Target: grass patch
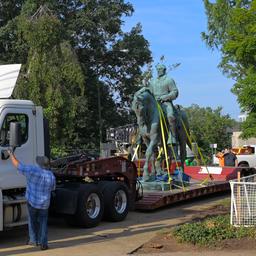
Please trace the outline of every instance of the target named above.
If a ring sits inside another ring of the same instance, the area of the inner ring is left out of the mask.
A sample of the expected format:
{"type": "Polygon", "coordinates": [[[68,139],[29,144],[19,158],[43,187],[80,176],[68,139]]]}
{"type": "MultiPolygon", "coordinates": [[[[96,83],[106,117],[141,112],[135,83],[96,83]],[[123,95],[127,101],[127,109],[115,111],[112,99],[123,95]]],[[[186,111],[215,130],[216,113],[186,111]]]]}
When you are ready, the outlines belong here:
{"type": "Polygon", "coordinates": [[[230,196],[227,198],[223,199],[219,201],[218,200],[218,204],[223,206],[226,207],[230,207],[231,203],[231,201],[230,196]]]}
{"type": "Polygon", "coordinates": [[[245,237],[252,238],[256,239],[256,228],[250,228],[240,227],[238,228],[230,225],[230,215],[220,215],[222,216],[211,217],[199,222],[190,223],[184,224],[175,228],[172,232],[174,237],[180,242],[193,243],[191,244],[202,246],[215,246],[221,241],[228,239],[240,239],[245,237]]]}

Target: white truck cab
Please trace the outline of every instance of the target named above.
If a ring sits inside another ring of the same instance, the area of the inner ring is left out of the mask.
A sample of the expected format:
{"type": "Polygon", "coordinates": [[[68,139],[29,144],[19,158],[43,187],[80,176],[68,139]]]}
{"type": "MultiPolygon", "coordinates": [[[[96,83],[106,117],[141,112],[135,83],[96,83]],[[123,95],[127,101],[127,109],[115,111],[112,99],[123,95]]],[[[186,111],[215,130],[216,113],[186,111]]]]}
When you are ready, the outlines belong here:
{"type": "MultiPolygon", "coordinates": [[[[91,160],[81,155],[67,157],[64,161],[58,158],[53,167],[57,169],[55,174],[59,179],[51,201],[51,209],[54,213],[65,215],[66,220],[70,223],[84,227],[94,227],[100,222],[104,213],[106,218],[112,221],[120,221],[124,220],[128,213],[131,204],[131,210],[138,195],[136,187],[137,171],[135,164],[126,159],[118,157],[111,159],[105,159],[91,160]],[[68,163],[69,168],[64,171],[62,163],[68,163]],[[86,181],[88,176],[90,181],[86,181]]],[[[49,130],[43,115],[42,107],[38,107],[31,101],[10,99],[20,70],[20,65],[5,65],[0,67],[0,231],[23,225],[27,223],[27,209],[25,196],[26,182],[25,178],[20,174],[12,164],[6,153],[11,144],[17,146],[14,150],[15,155],[20,162],[27,164],[35,164],[36,155],[44,155],[50,157],[49,142],[49,130]],[[9,128],[12,127],[11,133],[9,128]],[[17,127],[16,131],[13,127],[17,127]]]]}
{"type": "Polygon", "coordinates": [[[20,64],[15,64],[13,65],[4,65],[0,66],[0,155],[1,153],[0,162],[0,231],[17,226],[26,224],[27,217],[26,202],[24,197],[25,193],[26,182],[24,176],[18,173],[17,169],[14,167],[9,159],[5,159],[3,151],[9,148],[9,130],[11,122],[19,122],[21,125],[21,146],[15,149],[15,154],[18,160],[27,164],[33,164],[37,155],[45,155],[44,141],[43,120],[43,112],[41,107],[36,107],[32,101],[24,100],[19,100],[9,99],[11,96],[16,83],[20,68],[20,64]]]}

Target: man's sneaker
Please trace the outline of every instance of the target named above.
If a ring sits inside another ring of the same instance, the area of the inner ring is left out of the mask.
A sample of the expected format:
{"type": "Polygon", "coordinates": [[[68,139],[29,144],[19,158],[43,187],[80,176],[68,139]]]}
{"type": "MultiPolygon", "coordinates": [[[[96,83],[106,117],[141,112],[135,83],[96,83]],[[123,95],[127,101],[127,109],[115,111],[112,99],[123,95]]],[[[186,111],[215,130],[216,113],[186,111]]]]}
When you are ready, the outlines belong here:
{"type": "Polygon", "coordinates": [[[48,245],[41,245],[40,249],[41,247],[41,250],[47,250],[49,248],[48,245]]]}
{"type": "Polygon", "coordinates": [[[32,246],[37,246],[39,245],[35,242],[27,241],[26,244],[32,246]]]}

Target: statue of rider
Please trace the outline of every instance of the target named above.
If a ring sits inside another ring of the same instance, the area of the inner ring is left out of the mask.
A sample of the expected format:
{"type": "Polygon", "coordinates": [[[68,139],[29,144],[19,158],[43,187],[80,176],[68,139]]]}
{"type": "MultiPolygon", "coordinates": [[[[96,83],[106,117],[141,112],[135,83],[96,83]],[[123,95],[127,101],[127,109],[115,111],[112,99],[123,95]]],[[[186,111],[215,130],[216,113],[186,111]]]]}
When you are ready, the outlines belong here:
{"type": "Polygon", "coordinates": [[[177,141],[176,140],[176,125],[175,120],[174,107],[172,101],[176,99],[178,96],[178,90],[176,86],[175,81],[171,78],[167,76],[166,71],[166,66],[162,64],[158,64],[156,67],[157,71],[157,78],[151,80],[149,84],[149,88],[151,92],[159,103],[160,103],[163,110],[166,115],[168,121],[170,132],[167,144],[169,145],[171,144],[176,145],[177,141]]]}

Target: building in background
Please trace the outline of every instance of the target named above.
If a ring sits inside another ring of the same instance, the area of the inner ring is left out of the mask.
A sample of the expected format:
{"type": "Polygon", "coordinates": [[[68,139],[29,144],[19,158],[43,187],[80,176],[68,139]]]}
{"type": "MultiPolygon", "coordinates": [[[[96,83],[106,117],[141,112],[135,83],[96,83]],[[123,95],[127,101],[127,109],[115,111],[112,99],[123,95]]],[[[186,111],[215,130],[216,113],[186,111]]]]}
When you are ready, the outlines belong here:
{"type": "MultiPolygon", "coordinates": [[[[240,147],[244,145],[256,145],[256,138],[242,139],[241,140],[240,136],[242,132],[239,130],[234,129],[234,130],[232,134],[232,147],[240,147]]],[[[238,118],[240,123],[244,122],[246,119],[248,115],[245,111],[238,116],[238,118]]]]}
{"type": "Polygon", "coordinates": [[[238,117],[239,122],[244,122],[246,119],[248,115],[248,113],[246,112],[242,112],[238,117]]]}

